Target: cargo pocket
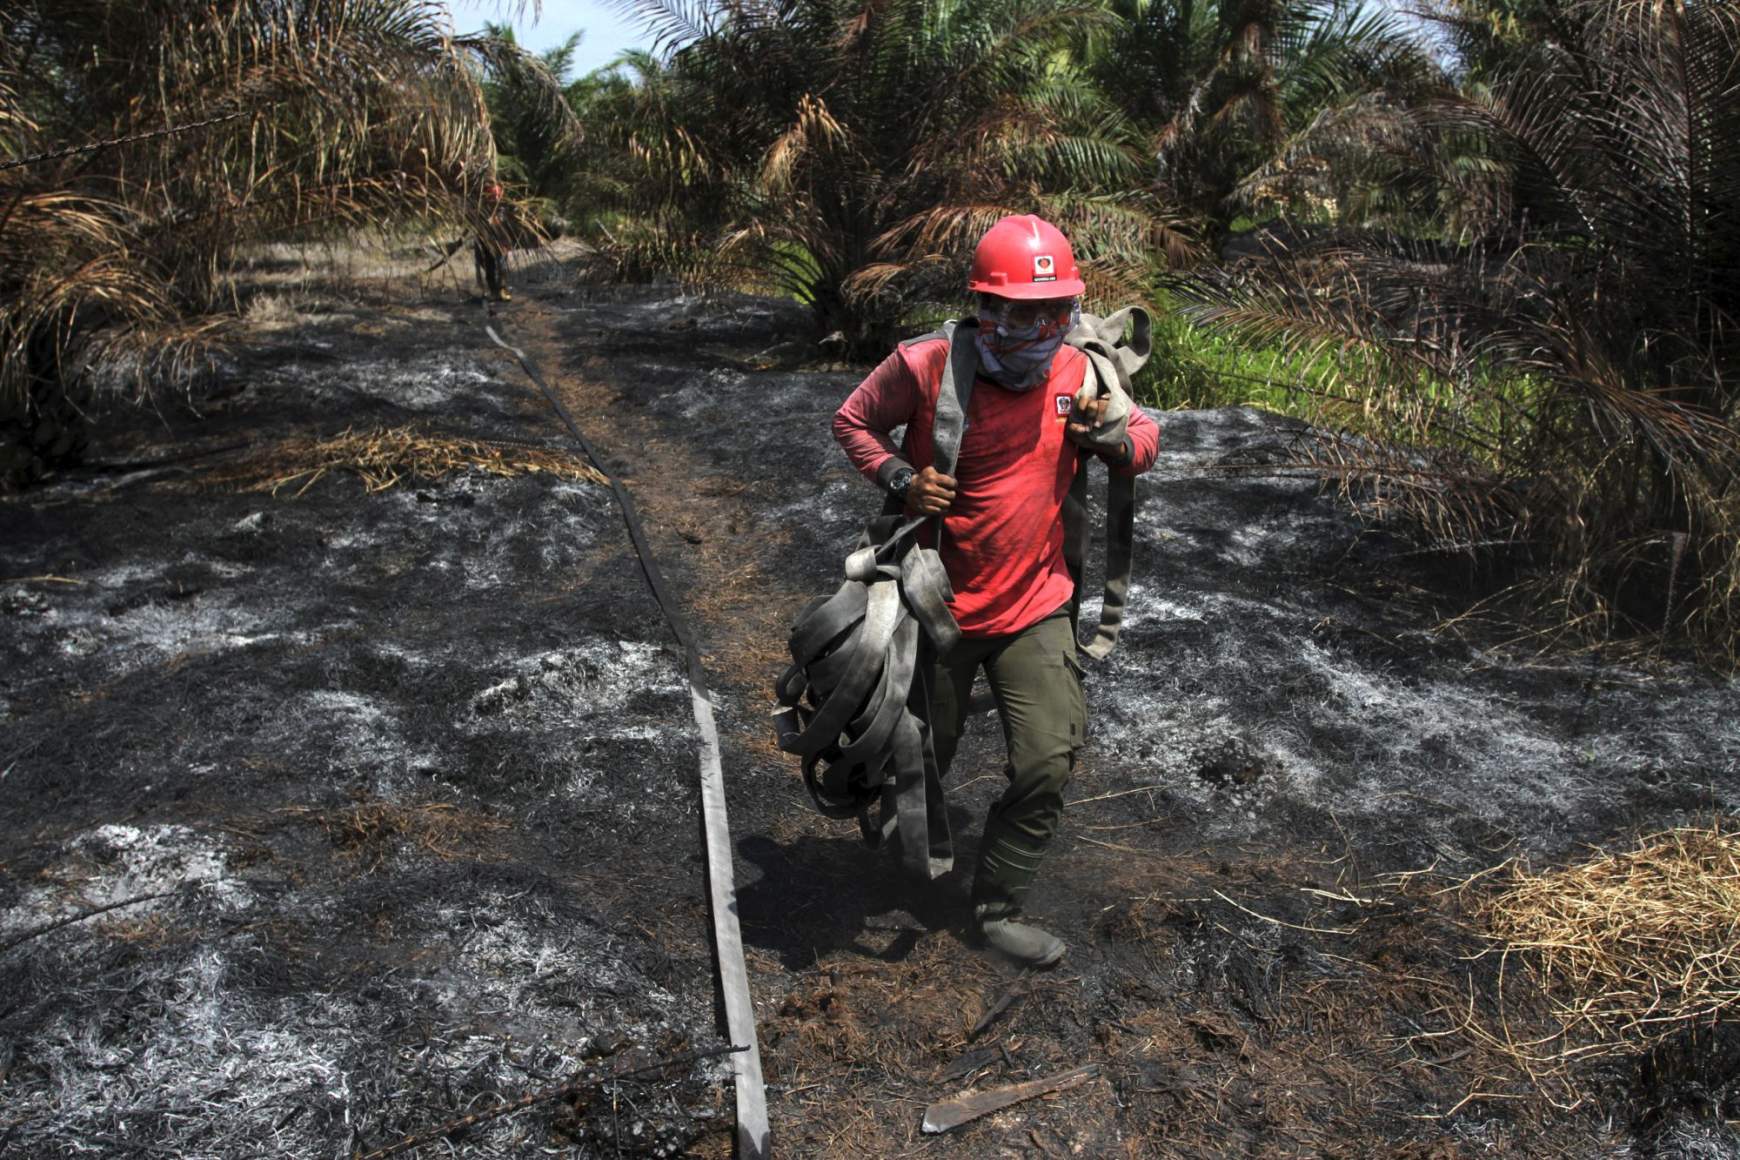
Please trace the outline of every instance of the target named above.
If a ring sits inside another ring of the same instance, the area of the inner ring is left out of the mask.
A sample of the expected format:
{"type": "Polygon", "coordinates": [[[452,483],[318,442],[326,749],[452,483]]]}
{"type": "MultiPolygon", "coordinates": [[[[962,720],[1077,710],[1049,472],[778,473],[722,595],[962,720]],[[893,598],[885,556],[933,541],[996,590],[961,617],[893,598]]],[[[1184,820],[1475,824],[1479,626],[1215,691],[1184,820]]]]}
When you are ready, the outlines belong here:
{"type": "Polygon", "coordinates": [[[1078,749],[1086,742],[1087,720],[1084,686],[1085,672],[1073,647],[1063,653],[1064,668],[1071,676],[1071,719],[1069,725],[1072,749],[1078,749]]]}

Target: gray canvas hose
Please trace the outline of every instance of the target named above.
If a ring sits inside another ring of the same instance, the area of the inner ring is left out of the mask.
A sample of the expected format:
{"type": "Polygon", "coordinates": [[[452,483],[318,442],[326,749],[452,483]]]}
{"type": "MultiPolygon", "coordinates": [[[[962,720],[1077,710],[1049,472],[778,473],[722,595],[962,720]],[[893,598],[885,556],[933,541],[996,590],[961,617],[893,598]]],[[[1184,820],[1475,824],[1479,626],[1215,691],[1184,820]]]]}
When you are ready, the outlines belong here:
{"type": "MultiPolygon", "coordinates": [[[[800,615],[788,640],[793,662],[776,684],[775,728],[780,748],[801,757],[805,784],[820,811],[831,817],[857,817],[866,842],[874,846],[899,833],[902,866],[915,877],[932,879],[953,868],[953,846],[928,723],[927,657],[950,650],[960,633],[948,606],[954,596],[937,549],[919,546],[912,535],[930,516],[904,520],[896,509],[874,519],[844,565],[845,581],[832,596],[812,601],[800,615]]],[[[947,324],[941,332],[951,344],[935,407],[933,466],[945,475],[954,471],[977,363],[971,324],[947,324]]]]}

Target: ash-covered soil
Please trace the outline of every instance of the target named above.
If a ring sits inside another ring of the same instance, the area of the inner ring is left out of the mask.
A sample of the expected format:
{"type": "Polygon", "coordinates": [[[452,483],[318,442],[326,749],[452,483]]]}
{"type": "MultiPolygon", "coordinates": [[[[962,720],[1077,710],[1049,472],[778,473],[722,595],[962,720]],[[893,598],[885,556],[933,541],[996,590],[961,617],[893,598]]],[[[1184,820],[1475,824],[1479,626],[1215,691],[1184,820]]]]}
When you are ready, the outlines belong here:
{"type": "MultiPolygon", "coordinates": [[[[1454,884],[1513,855],[1541,866],[1740,806],[1740,702],[1733,682],[1675,663],[1533,653],[1475,620],[1441,628],[1469,599],[1458,565],[1365,527],[1285,463],[1301,433],[1292,423],[1244,409],[1162,414],[1162,460],[1140,483],[1135,588],[1120,650],[1088,678],[1092,731],[1061,838],[1029,906],[1072,944],[1061,971],[1021,978],[974,946],[966,931],[966,872],[914,889],[845,825],[816,817],[766,724],[788,616],[836,583],[841,559],[877,499],[828,438],[828,417],[865,369],[823,366],[789,303],[578,287],[550,264],[497,317],[544,367],[634,497],[705,652],[724,737],[739,889],[778,1156],[1740,1156],[1735,1044],[1707,1034],[1534,1082],[1504,1045],[1548,1028],[1524,965],[1486,953],[1454,884]],[[941,1138],[918,1133],[927,1102],[1091,1063],[1101,1075],[1064,1096],[1021,1103],[941,1138]]],[[[487,343],[478,306],[402,288],[274,313],[198,403],[104,416],[95,454],[109,464],[0,503],[0,779],[10,819],[0,843],[0,1156],[334,1156],[367,1151],[562,1081],[718,1048],[699,842],[692,723],[675,653],[605,488],[539,476],[408,481],[374,495],[341,473],[270,493],[240,489],[235,468],[283,437],[416,422],[451,434],[562,446],[561,429],[510,358],[487,343]]],[[[468,1156],[726,1154],[731,1092],[717,1059],[603,1083],[452,1136],[426,1153],[468,1156]]],[[[995,717],[976,719],[950,782],[964,866],[1002,777],[995,717]]]]}
{"type": "MultiPolygon", "coordinates": [[[[269,495],[211,482],[285,437],[414,422],[463,435],[549,442],[554,434],[541,400],[483,337],[477,310],[373,301],[331,306],[327,319],[247,347],[198,407],[107,416],[98,453],[112,464],[0,504],[0,765],[8,822],[0,842],[0,1152],[8,1156],[337,1156],[367,1150],[594,1068],[606,1072],[715,1047],[687,690],[606,488],[540,476],[409,481],[370,496],[356,477],[331,473],[299,495],[300,479],[269,495]],[[131,469],[124,466],[239,443],[251,450],[131,469]],[[27,938],[58,919],[133,900],[101,915],[27,938]]],[[[592,1091],[471,1132],[464,1155],[534,1155],[543,1147],[625,1155],[680,1155],[718,1123],[717,1061],[592,1091]]]]}

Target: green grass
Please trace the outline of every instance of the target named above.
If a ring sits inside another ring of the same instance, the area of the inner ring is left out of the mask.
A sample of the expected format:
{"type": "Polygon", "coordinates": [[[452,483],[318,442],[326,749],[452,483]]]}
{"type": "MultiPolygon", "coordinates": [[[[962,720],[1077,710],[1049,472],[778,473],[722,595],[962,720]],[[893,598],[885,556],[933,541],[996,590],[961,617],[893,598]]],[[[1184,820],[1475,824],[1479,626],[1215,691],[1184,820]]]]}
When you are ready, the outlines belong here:
{"type": "Polygon", "coordinates": [[[1200,329],[1163,299],[1155,304],[1152,357],[1133,383],[1137,402],[1156,409],[1210,408],[1243,404],[1285,414],[1304,414],[1306,387],[1324,382],[1333,369],[1328,356],[1309,358],[1285,353],[1281,349],[1253,346],[1232,337],[1200,329]]]}

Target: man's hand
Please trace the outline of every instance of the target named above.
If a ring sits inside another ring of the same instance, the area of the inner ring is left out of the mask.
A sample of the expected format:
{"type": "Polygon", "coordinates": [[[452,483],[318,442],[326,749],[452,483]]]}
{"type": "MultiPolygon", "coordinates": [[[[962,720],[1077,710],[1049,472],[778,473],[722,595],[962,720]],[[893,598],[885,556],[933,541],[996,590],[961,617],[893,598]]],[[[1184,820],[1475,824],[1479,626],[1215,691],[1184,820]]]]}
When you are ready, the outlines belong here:
{"type": "Polygon", "coordinates": [[[1105,412],[1110,400],[1105,396],[1098,396],[1084,405],[1076,404],[1066,425],[1066,435],[1074,442],[1081,444],[1088,442],[1088,434],[1103,421],[1105,412]]]}
{"type": "Polygon", "coordinates": [[[956,481],[954,477],[942,474],[933,467],[928,466],[913,476],[906,493],[906,507],[909,512],[918,515],[937,515],[947,511],[955,497],[956,481]]]}
{"type": "Polygon", "coordinates": [[[1110,466],[1123,467],[1129,462],[1132,449],[1128,437],[1119,437],[1115,443],[1107,443],[1093,438],[1093,431],[1105,421],[1105,414],[1112,401],[1111,397],[1103,395],[1094,398],[1085,404],[1077,403],[1066,425],[1066,436],[1083,449],[1097,456],[1110,466]]]}

